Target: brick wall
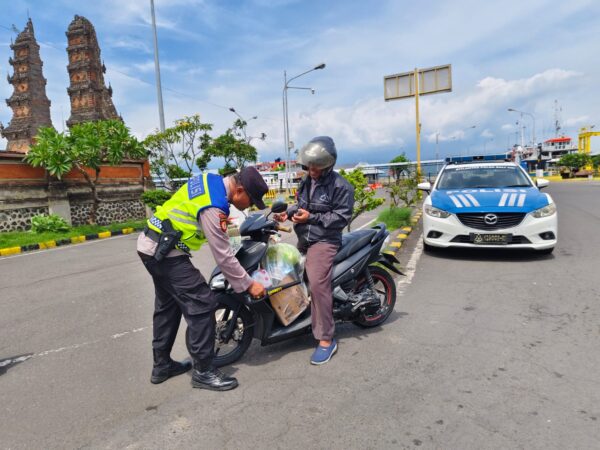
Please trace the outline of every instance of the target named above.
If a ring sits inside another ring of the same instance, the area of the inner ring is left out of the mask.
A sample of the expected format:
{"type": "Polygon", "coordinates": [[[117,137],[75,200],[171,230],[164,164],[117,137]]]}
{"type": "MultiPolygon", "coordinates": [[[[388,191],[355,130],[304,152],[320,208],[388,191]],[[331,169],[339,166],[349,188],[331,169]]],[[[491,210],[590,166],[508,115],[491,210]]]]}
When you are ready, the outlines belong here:
{"type": "MultiPolygon", "coordinates": [[[[31,216],[42,213],[55,213],[62,216],[75,226],[86,223],[92,200],[90,190],[82,174],[72,171],[60,180],[48,176],[45,170],[32,167],[22,162],[23,154],[9,152],[0,152],[0,231],[24,230],[29,228],[31,216]]],[[[98,183],[98,193],[101,200],[97,217],[97,222],[102,225],[110,223],[144,218],[146,214],[145,209],[140,197],[150,182],[149,165],[147,161],[125,161],[121,166],[102,166],[98,183]]],[[[94,172],[90,169],[89,174],[95,176],[94,172]]]]}

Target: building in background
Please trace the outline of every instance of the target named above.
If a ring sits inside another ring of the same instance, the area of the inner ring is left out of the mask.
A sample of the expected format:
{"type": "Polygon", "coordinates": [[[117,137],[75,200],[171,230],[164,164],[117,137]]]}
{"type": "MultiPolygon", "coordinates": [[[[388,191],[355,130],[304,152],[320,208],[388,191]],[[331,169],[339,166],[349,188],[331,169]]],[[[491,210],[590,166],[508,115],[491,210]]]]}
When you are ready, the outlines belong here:
{"type": "Polygon", "coordinates": [[[70,127],[77,123],[110,119],[121,119],[112,101],[112,87],[105,85],[104,75],[106,68],[101,59],[101,53],[95,30],[91,22],[84,17],[76,15],[66,31],[68,42],[67,50],[69,63],[67,67],[69,74],[70,85],[67,91],[70,97],[71,109],[71,115],[66,124],[70,127]]]}
{"type": "Polygon", "coordinates": [[[46,95],[46,80],[43,75],[42,70],[43,64],[41,60],[39,51],[40,47],[35,38],[33,25],[30,18],[25,28],[17,37],[14,43],[10,46],[14,54],[9,60],[9,64],[13,67],[13,74],[8,76],[8,81],[13,87],[13,93],[10,98],[6,100],[7,105],[12,109],[13,115],[9,125],[5,128],[0,125],[0,132],[7,141],[7,152],[27,153],[33,142],[39,128],[52,126],[50,114],[50,101],[46,95]]]}

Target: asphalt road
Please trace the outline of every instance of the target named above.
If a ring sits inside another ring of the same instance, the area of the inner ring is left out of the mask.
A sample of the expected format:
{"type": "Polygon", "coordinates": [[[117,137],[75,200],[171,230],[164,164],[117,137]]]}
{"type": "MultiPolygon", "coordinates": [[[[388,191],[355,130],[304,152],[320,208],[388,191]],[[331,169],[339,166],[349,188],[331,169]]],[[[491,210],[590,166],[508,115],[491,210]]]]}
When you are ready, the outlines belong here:
{"type": "MultiPolygon", "coordinates": [[[[600,183],[577,184],[552,184],[548,189],[559,206],[559,245],[553,255],[540,257],[526,253],[438,252],[422,255],[418,231],[412,234],[402,255],[408,276],[399,282],[399,296],[395,311],[384,327],[366,331],[347,324],[338,328],[339,351],[329,364],[318,368],[308,364],[314,341],[308,336],[268,347],[254,343],[243,360],[227,369],[240,379],[240,388],[223,394],[191,389],[188,374],[156,386],[150,384],[152,289],[150,279],[135,255],[135,236],[0,259],[0,360],[23,358],[23,362],[0,366],[0,448],[414,448],[600,448],[600,313],[598,272],[600,237],[600,183]]],[[[206,248],[193,259],[206,275],[213,262],[206,248]]],[[[174,350],[174,357],[186,356],[182,332],[174,350]]]]}

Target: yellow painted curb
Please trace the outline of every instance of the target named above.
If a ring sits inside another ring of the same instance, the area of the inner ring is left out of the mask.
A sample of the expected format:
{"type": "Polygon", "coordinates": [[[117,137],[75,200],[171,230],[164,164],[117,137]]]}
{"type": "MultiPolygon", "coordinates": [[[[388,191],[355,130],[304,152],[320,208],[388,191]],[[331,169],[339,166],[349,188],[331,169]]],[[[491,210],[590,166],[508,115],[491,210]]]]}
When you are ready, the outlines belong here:
{"type": "Polygon", "coordinates": [[[381,252],[383,253],[388,254],[390,255],[394,255],[395,257],[396,252],[392,251],[391,251],[386,250],[386,251],[381,252]]]}
{"type": "Polygon", "coordinates": [[[39,245],[39,249],[44,249],[55,248],[56,246],[56,242],[53,240],[45,242],[40,242],[39,245]]]}
{"type": "Polygon", "coordinates": [[[109,231],[104,232],[98,233],[98,238],[101,239],[111,237],[111,232],[109,231]]]}
{"type": "Polygon", "coordinates": [[[20,246],[18,247],[13,247],[0,249],[0,256],[7,256],[11,255],[20,254],[21,252],[21,248],[20,246]]]}
{"type": "Polygon", "coordinates": [[[70,238],[72,244],[81,243],[86,241],[86,237],[83,235],[79,235],[81,236],[74,236],[70,238]]]}
{"type": "Polygon", "coordinates": [[[402,227],[401,229],[407,233],[407,234],[411,232],[412,230],[412,228],[407,226],[408,227],[402,227]]]}
{"type": "Polygon", "coordinates": [[[122,233],[125,234],[130,234],[134,232],[135,231],[134,228],[133,228],[129,227],[131,228],[126,228],[122,229],[122,233]]]}
{"type": "Polygon", "coordinates": [[[406,239],[408,237],[407,234],[401,233],[396,236],[397,239],[406,239]]]}
{"type": "Polygon", "coordinates": [[[395,241],[397,242],[393,242],[389,245],[392,247],[400,248],[402,244],[403,243],[399,242],[395,241]]]}

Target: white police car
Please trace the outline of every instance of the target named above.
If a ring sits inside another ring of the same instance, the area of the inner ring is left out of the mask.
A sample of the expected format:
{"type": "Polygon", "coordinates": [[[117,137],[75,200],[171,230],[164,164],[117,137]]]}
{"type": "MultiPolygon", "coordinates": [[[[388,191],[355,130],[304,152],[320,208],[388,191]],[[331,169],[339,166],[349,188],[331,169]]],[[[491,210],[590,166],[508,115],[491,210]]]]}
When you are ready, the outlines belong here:
{"type": "Polygon", "coordinates": [[[430,193],[423,203],[423,213],[424,243],[426,247],[469,247],[522,248],[534,249],[542,253],[551,253],[557,242],[557,219],[556,206],[550,195],[539,191],[548,185],[548,180],[538,179],[536,184],[521,167],[512,162],[476,160],[468,162],[448,163],[441,171],[433,186],[429,182],[419,184],[418,188],[430,193]]]}

